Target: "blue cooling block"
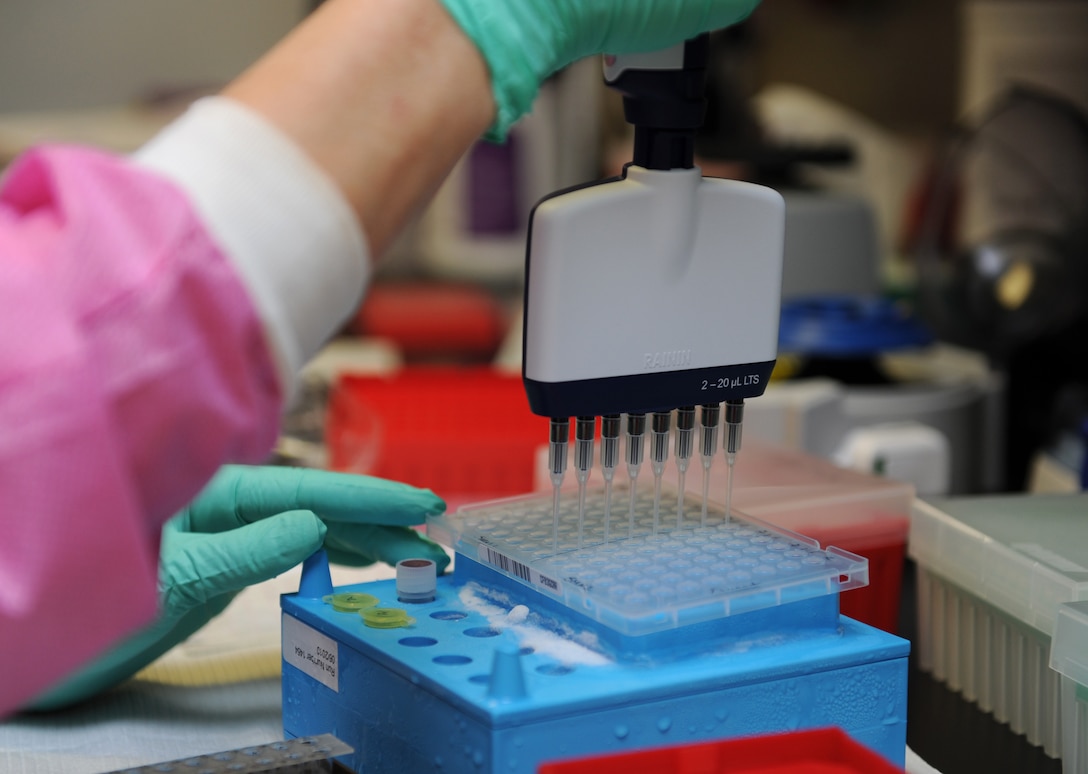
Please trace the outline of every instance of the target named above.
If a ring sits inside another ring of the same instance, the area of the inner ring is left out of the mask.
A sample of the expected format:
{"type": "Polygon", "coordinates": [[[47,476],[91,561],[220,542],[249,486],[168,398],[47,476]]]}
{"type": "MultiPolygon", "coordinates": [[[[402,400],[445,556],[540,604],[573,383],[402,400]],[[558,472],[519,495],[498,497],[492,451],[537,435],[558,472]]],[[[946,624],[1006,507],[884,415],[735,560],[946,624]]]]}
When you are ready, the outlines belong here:
{"type": "Polygon", "coordinates": [[[357,772],[530,773],[543,761],[666,745],[836,725],[898,765],[904,764],[908,642],[842,616],[832,630],[767,635],[660,662],[580,658],[531,643],[535,614],[516,607],[504,616],[480,607],[473,583],[463,584],[455,578],[439,578],[436,600],[419,606],[398,603],[393,580],[337,589],[374,595],[382,607],[407,608],[415,623],[403,628],[379,629],[366,626],[358,612],[337,612],[320,598],[283,597],[283,725],[288,738],[330,732],[356,749],[344,763],[357,772]]]}
{"type": "Polygon", "coordinates": [[[518,498],[468,507],[429,522],[430,533],[457,550],[454,576],[439,578],[435,600],[422,604],[399,603],[393,580],[339,588],[336,600],[324,594],[327,588],[305,581],[321,569],[313,562],[306,566],[301,593],[283,597],[283,701],[285,733],[290,737],[332,733],[356,750],[345,762],[357,772],[532,773],[544,761],[807,728],[838,726],[899,766],[905,761],[907,641],[839,615],[837,591],[867,582],[866,560],[786,531],[712,507],[703,518],[700,503],[674,510],[666,522],[643,497],[631,502],[619,489],[616,523],[603,523],[600,493],[591,494],[585,519],[565,509],[557,523],[549,496],[518,498]],[[382,608],[402,609],[410,621],[388,612],[377,623],[392,622],[397,628],[371,628],[363,618],[382,608]]]}

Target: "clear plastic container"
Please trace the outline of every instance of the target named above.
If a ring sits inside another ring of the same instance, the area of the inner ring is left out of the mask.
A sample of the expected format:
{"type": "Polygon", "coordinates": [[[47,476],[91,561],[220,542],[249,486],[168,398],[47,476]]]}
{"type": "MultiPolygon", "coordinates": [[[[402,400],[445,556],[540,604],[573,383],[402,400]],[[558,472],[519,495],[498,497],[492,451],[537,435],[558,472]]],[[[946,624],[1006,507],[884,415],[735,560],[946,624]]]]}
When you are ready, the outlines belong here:
{"type": "Polygon", "coordinates": [[[1088,602],[1074,602],[1061,605],[1059,609],[1050,657],[1050,667],[1061,675],[1061,754],[1064,774],[1081,774],[1088,770],[1088,602]]]}
{"type": "Polygon", "coordinates": [[[1055,758],[1061,754],[1062,725],[1059,675],[1050,669],[1050,649],[1061,604],[1088,598],[1088,494],[1070,495],[1014,495],[991,497],[968,497],[914,504],[908,552],[918,565],[918,635],[915,645],[920,667],[955,690],[1055,758]]]}
{"type": "MultiPolygon", "coordinates": [[[[595,487],[587,493],[585,519],[580,525],[577,494],[568,490],[562,499],[558,525],[554,522],[552,496],[541,494],[466,506],[428,521],[429,534],[462,554],[625,635],[638,636],[837,593],[869,582],[866,559],[834,547],[822,551],[817,541],[737,513],[728,520],[722,507],[711,502],[705,524],[701,519],[701,501],[688,496],[683,518],[659,519],[655,530],[652,486],[638,487],[633,520],[628,507],[629,491],[625,483],[614,488],[606,539],[604,488],[595,487]]],[[[672,504],[675,515],[676,490],[665,489],[661,501],[672,504]]]]}

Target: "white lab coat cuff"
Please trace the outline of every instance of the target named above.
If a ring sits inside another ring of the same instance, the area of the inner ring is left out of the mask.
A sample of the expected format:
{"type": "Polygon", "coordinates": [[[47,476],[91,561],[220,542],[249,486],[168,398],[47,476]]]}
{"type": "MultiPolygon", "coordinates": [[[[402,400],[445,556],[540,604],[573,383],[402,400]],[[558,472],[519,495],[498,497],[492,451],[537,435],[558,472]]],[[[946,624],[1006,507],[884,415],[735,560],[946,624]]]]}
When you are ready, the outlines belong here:
{"type": "Polygon", "coordinates": [[[251,297],[263,323],[281,378],[286,403],[295,393],[298,371],[343,324],[360,303],[369,273],[367,242],[358,222],[337,186],[287,137],[255,112],[227,97],[211,97],[200,100],[135,154],[135,162],[169,178],[187,194],[196,210],[233,265],[251,297]]]}

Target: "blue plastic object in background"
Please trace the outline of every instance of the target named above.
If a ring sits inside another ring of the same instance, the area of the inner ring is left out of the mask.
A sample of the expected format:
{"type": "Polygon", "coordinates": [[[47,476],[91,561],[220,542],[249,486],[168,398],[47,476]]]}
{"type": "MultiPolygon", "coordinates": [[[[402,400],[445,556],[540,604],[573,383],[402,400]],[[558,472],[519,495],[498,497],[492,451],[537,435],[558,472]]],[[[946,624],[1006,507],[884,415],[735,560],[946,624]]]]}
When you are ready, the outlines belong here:
{"type": "Polygon", "coordinates": [[[930,345],[934,340],[933,334],[899,301],[877,297],[834,296],[814,296],[794,300],[783,304],[779,334],[780,351],[804,355],[843,358],[862,358],[893,350],[930,345]]]}

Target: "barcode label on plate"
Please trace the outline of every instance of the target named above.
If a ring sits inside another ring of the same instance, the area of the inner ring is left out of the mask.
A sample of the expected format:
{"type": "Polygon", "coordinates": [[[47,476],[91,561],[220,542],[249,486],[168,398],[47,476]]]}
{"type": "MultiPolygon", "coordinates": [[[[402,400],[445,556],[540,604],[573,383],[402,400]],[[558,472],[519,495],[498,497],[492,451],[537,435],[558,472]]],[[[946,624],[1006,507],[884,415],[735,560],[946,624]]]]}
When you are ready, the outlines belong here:
{"type": "Polygon", "coordinates": [[[482,561],[532,585],[540,587],[552,594],[558,595],[561,590],[561,584],[556,580],[488,546],[480,544],[477,557],[482,561]]]}

